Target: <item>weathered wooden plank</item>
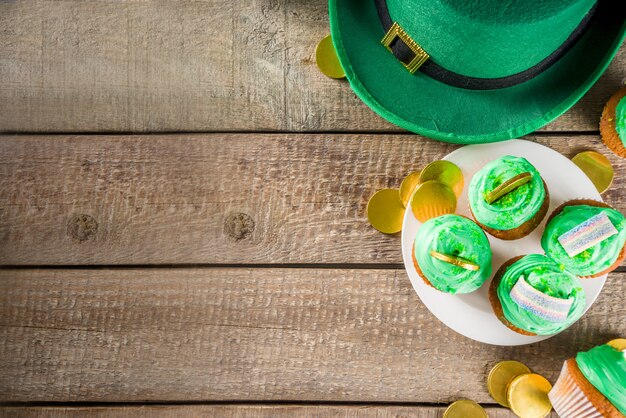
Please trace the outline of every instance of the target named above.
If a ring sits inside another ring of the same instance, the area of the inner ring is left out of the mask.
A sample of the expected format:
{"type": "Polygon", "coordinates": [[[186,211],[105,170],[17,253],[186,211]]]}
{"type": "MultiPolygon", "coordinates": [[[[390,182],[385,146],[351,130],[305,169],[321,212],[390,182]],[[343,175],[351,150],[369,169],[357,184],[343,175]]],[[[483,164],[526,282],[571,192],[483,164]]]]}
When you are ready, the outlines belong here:
{"type": "MultiPolygon", "coordinates": [[[[131,136],[0,136],[0,264],[73,264],[245,263],[401,263],[399,237],[380,234],[367,224],[365,210],[368,199],[377,189],[398,186],[405,175],[450,152],[454,147],[408,135],[319,135],[217,134],[211,135],[131,136]]],[[[540,141],[570,156],[583,149],[596,149],[609,154],[597,136],[539,137],[540,141]]],[[[626,161],[609,155],[616,171],[615,185],[604,195],[608,202],[625,212],[626,161]]]]}
{"type": "MultiPolygon", "coordinates": [[[[420,406],[381,406],[363,405],[353,406],[301,405],[173,405],[169,406],[135,406],[113,407],[8,407],[0,408],[0,417],[13,418],[71,418],[75,417],[86,418],[164,418],[221,417],[236,418],[241,417],[270,418],[335,418],[438,418],[442,416],[446,407],[420,406]]],[[[499,407],[486,407],[490,418],[515,418],[515,414],[507,409],[499,407]]],[[[553,412],[549,418],[557,418],[557,414],[553,412]]]]}
{"type": "Polygon", "coordinates": [[[86,2],[62,1],[51,3],[43,1],[2,2],[0,8],[0,130],[43,131],[167,131],[243,129],[280,129],[284,127],[284,11],[280,2],[262,0],[241,2],[219,1],[156,1],[86,2]]]}
{"type": "MultiPolygon", "coordinates": [[[[0,131],[57,132],[112,132],[287,130],[291,131],[398,130],[377,116],[359,101],[345,82],[328,79],[318,72],[314,58],[315,44],[329,32],[326,0],[293,3],[282,0],[259,0],[242,2],[218,1],[61,1],[25,0],[18,2],[0,2],[0,131]]],[[[550,130],[597,130],[600,112],[605,101],[622,83],[626,66],[626,49],[622,49],[604,76],[579,105],[545,129],[550,130]]]]}
{"type": "Polygon", "coordinates": [[[486,375],[492,365],[499,360],[516,358],[554,382],[564,359],[622,334],[626,329],[623,295],[626,290],[626,274],[612,273],[598,301],[578,323],[565,332],[541,343],[520,347],[495,347],[474,342],[451,331],[423,308],[403,270],[291,269],[210,269],[0,270],[0,401],[93,401],[104,402],[217,400],[272,400],[447,403],[460,398],[470,398],[483,403],[493,402],[486,391],[486,375]]]}

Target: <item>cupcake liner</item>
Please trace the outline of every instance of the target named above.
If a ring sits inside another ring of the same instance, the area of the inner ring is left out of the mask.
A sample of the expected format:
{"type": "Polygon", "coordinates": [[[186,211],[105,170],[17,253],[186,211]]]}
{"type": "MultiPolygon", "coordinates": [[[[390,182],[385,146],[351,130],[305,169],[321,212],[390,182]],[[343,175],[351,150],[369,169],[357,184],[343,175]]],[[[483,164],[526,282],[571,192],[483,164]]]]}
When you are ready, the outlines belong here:
{"type": "Polygon", "coordinates": [[[415,256],[415,243],[414,243],[411,250],[412,261],[415,268],[418,274],[422,279],[425,284],[432,288],[441,292],[440,290],[436,288],[435,287],[426,277],[419,266],[419,265],[415,256]]]}
{"type": "Polygon", "coordinates": [[[603,415],[593,404],[578,385],[570,372],[567,361],[563,365],[561,373],[557,381],[548,395],[554,409],[561,418],[601,418],[603,415]]]}

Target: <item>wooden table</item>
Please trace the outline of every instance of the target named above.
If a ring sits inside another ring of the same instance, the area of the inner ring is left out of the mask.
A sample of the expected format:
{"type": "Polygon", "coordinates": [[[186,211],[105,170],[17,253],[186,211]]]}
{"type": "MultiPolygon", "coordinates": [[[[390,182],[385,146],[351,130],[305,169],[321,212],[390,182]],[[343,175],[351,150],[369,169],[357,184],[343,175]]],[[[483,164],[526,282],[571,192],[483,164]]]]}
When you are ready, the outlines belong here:
{"type": "MultiPolygon", "coordinates": [[[[398,186],[404,175],[457,148],[403,132],[376,116],[356,98],[345,81],[328,80],[315,69],[314,46],[329,31],[325,1],[239,1],[32,1],[0,2],[0,197],[0,349],[0,417],[145,417],[246,416],[437,417],[450,401],[468,397],[486,405],[491,417],[512,417],[511,412],[496,406],[486,390],[486,372],[500,359],[519,359],[554,382],[564,358],[626,333],[626,268],[612,273],[597,303],[573,328],[547,341],[523,347],[493,347],[465,339],[439,322],[418,299],[401,264],[400,237],[380,235],[367,224],[364,207],[374,190],[398,186]]],[[[576,107],[529,138],[571,156],[583,149],[599,150],[610,158],[618,175],[604,199],[625,213],[626,164],[608,152],[597,135],[601,106],[626,77],[626,48],[622,48],[606,73],[576,107]]]]}

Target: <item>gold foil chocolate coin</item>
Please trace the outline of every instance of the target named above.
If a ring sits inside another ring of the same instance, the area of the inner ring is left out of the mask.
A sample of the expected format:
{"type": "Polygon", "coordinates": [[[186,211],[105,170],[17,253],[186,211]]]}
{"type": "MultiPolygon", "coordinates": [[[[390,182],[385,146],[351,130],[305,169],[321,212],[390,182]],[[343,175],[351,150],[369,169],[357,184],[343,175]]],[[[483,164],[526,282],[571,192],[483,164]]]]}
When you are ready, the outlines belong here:
{"type": "Polygon", "coordinates": [[[340,63],[330,35],[328,35],[319,42],[316,48],[316,62],[319,69],[322,73],[328,77],[336,79],[345,78],[345,73],[340,63]]]}
{"type": "Polygon", "coordinates": [[[450,161],[444,160],[438,160],[440,161],[435,161],[427,165],[422,171],[419,178],[419,182],[423,183],[427,181],[433,180],[441,182],[449,186],[455,194],[458,199],[464,187],[464,177],[459,167],[450,161]]]}
{"type": "Polygon", "coordinates": [[[515,361],[503,361],[496,364],[491,370],[487,379],[487,384],[488,390],[493,399],[502,406],[509,407],[509,404],[507,400],[507,389],[512,380],[521,375],[531,373],[531,371],[525,364],[515,361]]]}
{"type": "Polygon", "coordinates": [[[488,204],[492,204],[493,203],[507,194],[527,183],[532,179],[532,173],[526,172],[515,176],[512,178],[504,182],[488,193],[485,199],[488,204]]]}
{"type": "Polygon", "coordinates": [[[610,187],[614,176],[614,170],[608,158],[602,154],[594,151],[584,151],[574,156],[572,160],[589,178],[597,189],[599,193],[602,193],[610,187]]]}
{"type": "Polygon", "coordinates": [[[480,405],[473,401],[465,399],[454,402],[444,411],[443,418],[487,418],[488,416],[486,412],[480,405]]]}
{"type": "Polygon", "coordinates": [[[454,213],[456,211],[457,201],[456,196],[450,187],[443,183],[436,181],[428,181],[419,185],[412,195],[409,204],[413,213],[418,220],[423,223],[432,218],[446,214],[454,213]]]}
{"type": "Polygon", "coordinates": [[[626,350],[626,339],[615,339],[610,341],[606,344],[608,345],[619,351],[623,351],[626,350]]]}
{"type": "Polygon", "coordinates": [[[404,178],[401,184],[400,189],[400,196],[404,207],[407,207],[408,203],[413,192],[419,183],[420,173],[418,172],[412,172],[404,178]]]}
{"type": "Polygon", "coordinates": [[[508,402],[512,411],[521,418],[544,418],[550,413],[552,406],[547,394],[552,389],[551,385],[544,377],[533,373],[521,375],[517,377],[510,383],[507,395],[508,402]]]}
{"type": "Polygon", "coordinates": [[[394,189],[384,189],[375,193],[370,199],[367,206],[367,216],[370,223],[374,228],[381,232],[388,234],[393,234],[401,231],[405,210],[400,199],[398,190],[394,189]]]}
{"type": "Polygon", "coordinates": [[[455,265],[464,269],[472,271],[478,271],[481,267],[471,261],[461,257],[446,254],[438,252],[434,250],[430,250],[430,256],[444,262],[455,265]]]}

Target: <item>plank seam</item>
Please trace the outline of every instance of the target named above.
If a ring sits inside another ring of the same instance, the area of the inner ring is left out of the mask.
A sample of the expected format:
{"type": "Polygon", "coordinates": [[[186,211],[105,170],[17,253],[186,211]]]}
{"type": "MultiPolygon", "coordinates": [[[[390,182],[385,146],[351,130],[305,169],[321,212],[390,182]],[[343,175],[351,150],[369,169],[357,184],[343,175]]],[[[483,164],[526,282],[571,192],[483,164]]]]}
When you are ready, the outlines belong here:
{"type": "MultiPolygon", "coordinates": [[[[177,401],[157,400],[155,401],[117,402],[53,402],[46,401],[24,402],[0,402],[0,408],[5,407],[53,407],[64,408],[73,407],[77,408],[92,407],[102,407],[113,408],[134,407],[143,405],[150,406],[291,406],[289,405],[298,406],[314,405],[325,406],[366,406],[379,407],[383,406],[398,407],[445,407],[450,403],[406,402],[382,401],[326,401],[304,400],[247,400],[209,401],[201,400],[195,401],[191,400],[177,401]]],[[[483,407],[501,409],[500,405],[495,403],[480,403],[483,407]]]]}
{"type": "Polygon", "coordinates": [[[150,269],[193,269],[234,268],[260,268],[274,269],[278,268],[291,269],[339,269],[362,270],[403,270],[405,266],[401,263],[326,263],[322,264],[308,263],[245,264],[192,264],[183,263],[181,264],[113,264],[109,265],[105,264],[63,265],[1,265],[0,270],[27,270],[36,269],[59,270],[127,270],[150,269]]]}
{"type": "MultiPolygon", "coordinates": [[[[434,142],[436,141],[408,131],[396,130],[312,130],[304,131],[282,130],[226,130],[204,131],[183,131],[179,130],[171,131],[166,130],[160,131],[46,131],[4,131],[0,130],[0,135],[39,136],[131,136],[174,135],[186,135],[191,134],[195,135],[236,134],[246,135],[255,134],[298,135],[350,135],[348,134],[369,135],[410,136],[412,135],[427,139],[434,142]]],[[[584,131],[578,130],[572,131],[537,131],[523,137],[523,138],[560,136],[567,135],[581,136],[600,135],[599,130],[584,131]]]]}
{"type": "MultiPolygon", "coordinates": [[[[391,263],[387,264],[381,263],[353,263],[304,264],[294,263],[272,264],[186,264],[130,264],[108,265],[91,265],[87,264],[83,265],[0,265],[0,271],[5,270],[31,270],[35,269],[58,270],[128,270],[151,269],[211,269],[224,268],[269,269],[316,269],[320,270],[329,269],[364,270],[403,270],[405,266],[401,263],[391,263]]],[[[620,266],[611,273],[622,273],[626,272],[626,266],[620,266]]]]}

